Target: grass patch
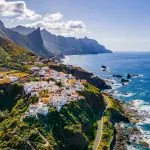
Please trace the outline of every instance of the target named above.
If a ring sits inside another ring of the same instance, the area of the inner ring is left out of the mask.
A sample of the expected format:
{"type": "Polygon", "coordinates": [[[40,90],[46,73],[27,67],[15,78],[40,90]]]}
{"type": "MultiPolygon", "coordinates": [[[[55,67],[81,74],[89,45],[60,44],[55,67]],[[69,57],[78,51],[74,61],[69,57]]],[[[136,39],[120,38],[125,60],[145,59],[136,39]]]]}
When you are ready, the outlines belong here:
{"type": "Polygon", "coordinates": [[[108,98],[110,102],[111,108],[115,109],[117,111],[122,112],[121,106],[119,104],[116,100],[109,96],[106,97],[108,98]]]}
{"type": "Polygon", "coordinates": [[[29,75],[28,73],[22,72],[16,72],[9,75],[14,76],[15,76],[19,78],[23,78],[29,75]]]}
{"type": "Polygon", "coordinates": [[[110,149],[110,145],[113,138],[114,133],[114,129],[113,125],[110,120],[111,115],[111,111],[108,109],[104,114],[103,119],[103,123],[102,136],[101,141],[99,145],[98,150],[108,150],[110,149]]]}
{"type": "Polygon", "coordinates": [[[96,88],[96,87],[89,83],[86,83],[85,85],[84,83],[85,89],[86,90],[90,92],[93,92],[95,94],[100,94],[100,89],[96,88]]]}
{"type": "Polygon", "coordinates": [[[16,77],[21,78],[27,77],[29,74],[24,72],[20,72],[16,70],[11,70],[9,71],[2,71],[0,72],[0,76],[2,76],[4,77],[0,79],[0,84],[6,84],[11,82],[11,79],[8,77],[6,76],[12,76],[16,77]]]}

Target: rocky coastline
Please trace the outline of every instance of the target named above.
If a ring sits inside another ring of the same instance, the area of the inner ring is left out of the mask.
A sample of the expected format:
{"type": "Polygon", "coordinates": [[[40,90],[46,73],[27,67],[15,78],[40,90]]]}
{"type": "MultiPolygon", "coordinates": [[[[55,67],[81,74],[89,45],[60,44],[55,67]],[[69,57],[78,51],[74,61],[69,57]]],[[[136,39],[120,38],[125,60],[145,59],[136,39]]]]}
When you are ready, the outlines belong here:
{"type": "MultiPolygon", "coordinates": [[[[127,104],[126,103],[114,98],[109,92],[106,92],[107,95],[113,98],[115,102],[120,106],[121,114],[118,118],[118,120],[111,120],[113,123],[115,132],[114,133],[114,137],[111,144],[111,149],[124,150],[130,149],[131,148],[133,144],[139,144],[146,148],[150,147],[149,146],[148,144],[142,136],[141,130],[136,127],[136,124],[143,120],[142,115],[141,117],[137,110],[132,108],[131,105],[127,104]]],[[[87,80],[87,81],[103,91],[112,89],[113,88],[102,79],[97,76],[94,76],[94,74],[87,71],[79,67],[71,66],[73,65],[57,64],[49,64],[50,67],[56,70],[62,71],[67,73],[71,74],[77,78],[87,80]]],[[[119,111],[118,115],[120,113],[119,111]]]]}
{"type": "Polygon", "coordinates": [[[138,124],[144,120],[143,116],[140,114],[139,114],[138,110],[134,108],[132,102],[129,104],[126,103],[112,97],[118,105],[119,105],[123,115],[126,117],[124,118],[128,118],[128,122],[123,120],[119,122],[119,119],[114,125],[115,132],[114,133],[114,138],[111,144],[111,149],[124,150],[136,149],[132,146],[134,145],[136,147],[143,147],[143,149],[149,149],[150,147],[149,143],[148,142],[144,137],[142,131],[138,128],[137,124],[138,124]]]}
{"type": "Polygon", "coordinates": [[[96,87],[102,90],[107,89],[111,89],[111,85],[110,87],[108,84],[107,85],[105,81],[97,76],[94,75],[94,74],[87,71],[79,67],[72,66],[72,65],[59,64],[55,63],[57,64],[52,63],[52,65],[50,62],[49,66],[54,69],[60,71],[67,72],[65,73],[71,74],[77,78],[86,80],[90,83],[94,85],[96,87]]]}

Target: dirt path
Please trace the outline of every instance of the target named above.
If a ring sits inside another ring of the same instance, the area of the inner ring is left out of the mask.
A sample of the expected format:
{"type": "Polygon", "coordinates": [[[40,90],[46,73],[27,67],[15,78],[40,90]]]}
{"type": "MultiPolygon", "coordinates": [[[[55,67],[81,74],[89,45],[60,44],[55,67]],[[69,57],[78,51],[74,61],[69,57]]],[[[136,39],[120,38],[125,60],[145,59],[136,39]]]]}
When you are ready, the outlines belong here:
{"type": "Polygon", "coordinates": [[[52,146],[50,144],[46,138],[39,132],[37,128],[36,129],[36,130],[44,141],[45,141],[44,147],[47,147],[51,149],[49,150],[53,150],[52,146]]]}
{"type": "Polygon", "coordinates": [[[35,148],[34,148],[29,140],[26,140],[31,149],[31,150],[35,150],[35,148]]]}

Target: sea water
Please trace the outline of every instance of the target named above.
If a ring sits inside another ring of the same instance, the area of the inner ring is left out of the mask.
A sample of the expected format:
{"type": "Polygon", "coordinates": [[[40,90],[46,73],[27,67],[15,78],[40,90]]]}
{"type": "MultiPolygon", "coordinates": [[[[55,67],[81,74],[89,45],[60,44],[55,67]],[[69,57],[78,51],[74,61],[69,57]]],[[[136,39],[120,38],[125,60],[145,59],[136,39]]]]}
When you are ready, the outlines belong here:
{"type": "Polygon", "coordinates": [[[104,79],[109,83],[111,83],[112,88],[111,93],[114,97],[118,98],[122,101],[126,101],[126,103],[134,102],[134,107],[141,113],[145,114],[144,122],[140,122],[138,126],[139,126],[148,142],[150,143],[150,52],[142,52],[144,53],[138,52],[127,53],[123,52],[125,53],[110,53],[106,54],[88,55],[76,55],[66,56],[64,60],[64,64],[69,64],[81,67],[90,72],[104,79]],[[125,79],[127,78],[127,74],[138,75],[137,77],[131,78],[128,84],[123,86],[121,83],[121,78],[113,77],[113,75],[120,75],[124,77],[121,77],[125,79]],[[104,72],[101,66],[104,65],[108,67],[109,68],[108,72],[104,72]]]}

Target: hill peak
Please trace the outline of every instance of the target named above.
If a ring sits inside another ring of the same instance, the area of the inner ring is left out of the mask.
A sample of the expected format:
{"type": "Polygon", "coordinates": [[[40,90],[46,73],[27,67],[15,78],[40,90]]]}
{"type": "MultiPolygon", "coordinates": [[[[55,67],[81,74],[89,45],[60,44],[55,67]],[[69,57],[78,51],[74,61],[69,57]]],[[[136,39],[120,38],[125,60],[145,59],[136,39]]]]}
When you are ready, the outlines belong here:
{"type": "Polygon", "coordinates": [[[39,48],[43,48],[43,40],[41,35],[41,31],[39,27],[38,28],[34,30],[34,31],[29,34],[28,35],[28,36],[32,41],[33,42],[37,45],[38,45],[39,48]]]}

